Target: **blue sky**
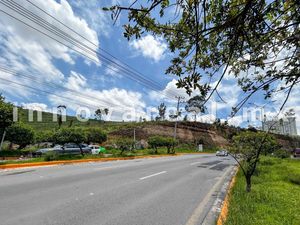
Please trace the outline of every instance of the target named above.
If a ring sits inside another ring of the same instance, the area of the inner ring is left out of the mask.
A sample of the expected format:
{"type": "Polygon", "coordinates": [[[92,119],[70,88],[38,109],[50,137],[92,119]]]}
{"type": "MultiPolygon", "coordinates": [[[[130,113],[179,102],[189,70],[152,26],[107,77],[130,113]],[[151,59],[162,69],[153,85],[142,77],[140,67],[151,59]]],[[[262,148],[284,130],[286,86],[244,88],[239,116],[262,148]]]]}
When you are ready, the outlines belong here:
{"type": "MultiPolygon", "coordinates": [[[[113,55],[122,62],[129,65],[140,73],[145,79],[154,81],[159,88],[149,88],[149,83],[139,82],[135,79],[131,79],[111,63],[106,63],[93,52],[89,53],[87,58],[76,52],[81,50],[70,44],[5,6],[0,4],[0,9],[70,46],[69,48],[0,12],[0,51],[1,55],[0,65],[15,71],[11,73],[0,72],[0,91],[10,101],[25,108],[39,108],[43,110],[49,110],[61,104],[67,105],[68,114],[74,115],[79,106],[91,108],[91,113],[96,108],[101,107],[116,108],[110,116],[112,120],[124,120],[122,112],[134,109],[135,115],[126,119],[135,120],[142,116],[150,120],[148,111],[153,107],[153,113],[160,102],[164,102],[171,107],[176,107],[175,94],[188,97],[183,90],[175,89],[176,77],[163,74],[173,56],[168,50],[167,45],[163,39],[149,34],[144,34],[141,39],[129,41],[123,37],[122,24],[126,23],[126,16],[122,15],[114,26],[109,13],[101,10],[103,6],[114,5],[116,1],[106,1],[91,0],[87,1],[45,0],[30,0],[35,4],[63,23],[75,30],[91,42],[88,42],[42,12],[25,0],[21,0],[16,2],[58,28],[66,32],[74,38],[94,50],[112,59],[102,49],[113,55]]],[[[215,105],[214,101],[217,101],[217,116],[226,120],[231,111],[231,107],[235,106],[244,95],[238,86],[234,77],[228,74],[218,90],[227,103],[220,103],[218,97],[214,96],[208,105],[209,113],[197,119],[204,121],[213,121],[216,115],[212,115],[211,104],[215,105]]],[[[273,97],[278,99],[277,103],[268,103],[266,112],[270,115],[274,115],[280,104],[280,100],[284,99],[284,94],[273,97]]],[[[292,95],[292,99],[287,106],[295,108],[298,114],[300,102],[296,96],[300,93],[299,87],[292,95]]],[[[244,126],[248,125],[242,111],[235,118],[231,119],[231,124],[244,126]]],[[[250,101],[260,105],[267,103],[260,92],[250,101]]],[[[130,0],[119,0],[118,3],[129,6],[130,0]]],[[[259,120],[253,121],[253,125],[259,125],[259,120]]],[[[168,16],[172,17],[172,9],[168,16]]],[[[120,63],[114,58],[114,62],[120,63]]]]}

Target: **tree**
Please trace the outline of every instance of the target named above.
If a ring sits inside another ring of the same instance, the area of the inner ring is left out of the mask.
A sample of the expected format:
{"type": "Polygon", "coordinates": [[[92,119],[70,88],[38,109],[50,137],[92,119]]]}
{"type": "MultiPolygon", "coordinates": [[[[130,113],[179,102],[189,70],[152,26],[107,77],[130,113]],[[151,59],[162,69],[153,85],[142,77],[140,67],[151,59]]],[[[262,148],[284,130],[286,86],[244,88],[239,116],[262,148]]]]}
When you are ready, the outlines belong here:
{"type": "Polygon", "coordinates": [[[102,110],[101,109],[97,109],[95,112],[95,117],[101,121],[102,119],[102,110]]]}
{"type": "Polygon", "coordinates": [[[156,136],[151,136],[153,137],[149,137],[148,142],[149,146],[155,150],[155,154],[158,154],[158,148],[161,147],[165,147],[167,148],[167,152],[168,154],[173,153],[173,154],[175,153],[175,149],[174,148],[177,143],[177,141],[172,138],[168,137],[156,136]]]}
{"type": "Polygon", "coordinates": [[[0,128],[5,130],[7,128],[13,124],[13,104],[5,102],[5,98],[0,94],[0,128]]]}
{"type": "Polygon", "coordinates": [[[62,125],[63,121],[62,116],[63,118],[63,111],[66,110],[66,106],[64,105],[59,105],[58,107],[57,105],[58,113],[58,129],[60,129],[62,125]]]}
{"type": "Polygon", "coordinates": [[[92,143],[96,143],[100,144],[106,141],[107,139],[107,134],[100,129],[98,128],[91,128],[87,130],[86,131],[86,137],[87,141],[89,144],[92,143]]]}
{"type": "Polygon", "coordinates": [[[166,109],[166,105],[163,103],[161,103],[158,107],[159,117],[156,118],[156,120],[164,120],[165,118],[166,109]]]}
{"type": "Polygon", "coordinates": [[[251,179],[256,169],[257,163],[259,162],[260,156],[262,152],[267,152],[274,151],[278,146],[276,141],[273,136],[270,135],[263,132],[255,132],[247,131],[233,137],[233,146],[231,150],[231,154],[236,160],[239,164],[245,178],[246,182],[246,191],[249,192],[251,191],[251,179]]]}
{"type": "Polygon", "coordinates": [[[193,112],[195,116],[195,122],[196,120],[196,115],[199,113],[205,113],[207,109],[204,105],[205,99],[205,97],[200,95],[196,95],[188,100],[186,105],[185,108],[187,112],[193,112]]]}
{"type": "Polygon", "coordinates": [[[100,122],[102,120],[102,116],[103,114],[108,115],[109,109],[108,108],[100,109],[100,108],[96,110],[95,113],[96,118],[99,119],[100,122]]]}
{"type": "Polygon", "coordinates": [[[35,139],[35,133],[33,129],[27,125],[25,125],[21,123],[16,123],[12,125],[7,129],[7,131],[6,140],[11,142],[12,143],[19,145],[19,149],[23,149],[24,148],[28,145],[34,143],[35,139]]]}
{"type": "MultiPolygon", "coordinates": [[[[293,89],[300,81],[300,49],[299,34],[300,12],[299,1],[293,0],[286,1],[246,0],[242,1],[232,0],[225,1],[219,0],[198,0],[182,1],[152,0],[143,2],[135,1],[129,6],[116,5],[102,9],[111,11],[113,20],[117,20],[122,12],[127,12],[128,23],[124,25],[124,37],[128,39],[139,38],[144,34],[149,33],[155,36],[161,37],[167,42],[169,49],[174,55],[170,66],[166,69],[166,73],[175,75],[179,77],[177,84],[177,88],[184,88],[189,95],[196,89],[205,97],[205,104],[215,93],[221,98],[218,93],[218,88],[224,78],[229,72],[236,76],[243,91],[247,93],[246,97],[233,108],[234,115],[256,92],[265,91],[265,98],[269,98],[274,93],[278,91],[286,91],[286,100],[293,89]],[[214,79],[217,82],[209,82],[214,79]],[[171,11],[176,12],[172,15],[171,11]]],[[[281,108],[285,105],[285,100],[281,108]]]]}
{"type": "Polygon", "coordinates": [[[53,139],[54,143],[63,145],[67,143],[73,143],[77,144],[80,149],[81,155],[84,156],[84,152],[83,152],[81,144],[85,141],[86,138],[82,129],[66,128],[64,128],[57,131],[56,132],[53,136],[53,139]]]}
{"type": "Polygon", "coordinates": [[[135,144],[133,140],[128,138],[120,138],[122,139],[118,139],[115,143],[117,147],[120,151],[120,155],[124,155],[122,154],[126,151],[131,151],[133,148],[134,144],[135,144]]]}

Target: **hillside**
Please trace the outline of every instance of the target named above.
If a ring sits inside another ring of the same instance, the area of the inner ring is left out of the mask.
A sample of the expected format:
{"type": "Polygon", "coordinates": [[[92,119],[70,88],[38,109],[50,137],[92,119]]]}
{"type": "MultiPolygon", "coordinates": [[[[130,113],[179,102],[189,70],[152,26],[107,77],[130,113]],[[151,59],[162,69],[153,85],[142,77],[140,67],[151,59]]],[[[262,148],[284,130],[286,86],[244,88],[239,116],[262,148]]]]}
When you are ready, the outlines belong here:
{"type": "MultiPolygon", "coordinates": [[[[71,116],[67,116],[65,123],[64,121],[62,127],[97,127],[102,129],[108,133],[108,142],[113,139],[123,137],[133,138],[135,129],[136,140],[147,140],[149,136],[159,135],[172,137],[174,134],[174,122],[164,121],[155,122],[157,121],[139,122],[122,122],[100,121],[92,119],[87,122],[79,122],[76,117],[71,116]]],[[[230,145],[231,138],[243,129],[229,126],[217,126],[210,124],[195,122],[181,121],[178,122],[177,137],[181,143],[197,146],[199,144],[203,144],[206,149],[208,149],[219,147],[226,147],[230,145]]],[[[19,121],[30,125],[35,131],[40,132],[57,129],[58,125],[57,122],[53,122],[53,113],[42,112],[42,122],[37,122],[37,112],[34,112],[33,121],[31,122],[28,121],[28,110],[19,110],[19,121]]],[[[296,147],[300,146],[300,139],[281,135],[275,135],[277,138],[279,143],[286,149],[292,150],[296,147]]]]}

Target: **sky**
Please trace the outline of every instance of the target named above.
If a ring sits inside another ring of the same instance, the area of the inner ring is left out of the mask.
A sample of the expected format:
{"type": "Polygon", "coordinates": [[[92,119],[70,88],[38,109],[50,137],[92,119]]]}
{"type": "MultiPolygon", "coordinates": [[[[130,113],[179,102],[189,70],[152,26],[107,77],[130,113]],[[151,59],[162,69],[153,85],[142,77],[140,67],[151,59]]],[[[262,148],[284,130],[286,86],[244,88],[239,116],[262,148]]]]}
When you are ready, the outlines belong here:
{"type": "MultiPolygon", "coordinates": [[[[161,38],[145,33],[140,39],[128,41],[123,35],[123,26],[127,21],[125,13],[113,24],[110,13],[102,11],[102,7],[114,5],[118,1],[95,0],[83,1],[69,0],[19,0],[13,1],[14,5],[6,6],[0,3],[0,91],[7,99],[15,104],[24,108],[50,111],[60,105],[67,105],[67,114],[76,115],[85,112],[86,116],[93,117],[96,108],[110,108],[110,113],[105,117],[116,121],[129,120],[135,121],[142,117],[148,119],[155,117],[158,105],[163,101],[169,108],[167,115],[174,113],[177,104],[175,96],[181,96],[188,100],[189,96],[181,89],[176,88],[176,76],[166,75],[165,71],[174,55],[168,49],[167,43],[161,38]],[[56,35],[58,29],[71,38],[68,42],[60,36],[56,35]],[[131,66],[129,72],[127,65],[131,66]]],[[[261,113],[261,106],[265,106],[265,113],[271,118],[275,116],[285,97],[285,93],[280,93],[266,101],[261,93],[254,96],[249,102],[258,105],[248,104],[234,117],[230,117],[231,110],[245,95],[237,84],[235,77],[227,73],[218,91],[226,103],[221,102],[218,96],[213,95],[207,106],[208,112],[204,115],[198,115],[197,120],[205,122],[213,122],[217,117],[223,120],[228,120],[230,124],[237,126],[260,126],[261,120],[254,112],[261,113]],[[254,113],[250,122],[247,112],[252,109],[254,113]]],[[[300,111],[300,87],[295,87],[285,109],[294,108],[298,116],[300,111]]],[[[118,0],[119,4],[129,6],[131,0],[118,0]]],[[[297,117],[298,131],[300,134],[300,122],[297,117]]],[[[166,15],[172,17],[174,13],[172,10],[166,15]]],[[[179,105],[184,111],[184,103],[179,105]]]]}

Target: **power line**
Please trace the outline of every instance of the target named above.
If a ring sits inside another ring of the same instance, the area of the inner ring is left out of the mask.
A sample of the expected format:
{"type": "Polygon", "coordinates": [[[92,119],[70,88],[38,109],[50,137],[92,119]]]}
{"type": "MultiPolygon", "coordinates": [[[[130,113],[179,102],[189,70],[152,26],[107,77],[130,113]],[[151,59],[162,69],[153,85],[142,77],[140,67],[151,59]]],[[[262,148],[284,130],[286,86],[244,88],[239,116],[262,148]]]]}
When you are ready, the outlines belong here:
{"type": "MultiPolygon", "coordinates": [[[[38,25],[42,27],[46,30],[80,49],[89,55],[87,55],[83,53],[77,49],[73,48],[70,46],[44,32],[21,20],[8,13],[0,10],[9,16],[19,21],[37,31],[56,41],[65,46],[71,49],[88,58],[96,63],[100,63],[90,56],[93,53],[101,58],[104,62],[108,64],[110,69],[112,68],[112,64],[118,66],[117,70],[119,70],[114,72],[122,71],[132,79],[137,80],[140,84],[141,82],[152,89],[156,90],[160,88],[157,84],[144,78],[145,77],[138,76],[130,71],[125,67],[104,56],[104,55],[81,42],[75,39],[71,36],[60,29],[51,24],[20,5],[14,2],[1,2],[2,4],[38,25]],[[155,86],[153,89],[153,84],[155,86]]],[[[163,93],[160,94],[167,96],[165,97],[171,97],[166,95],[163,93]]]]}
{"type": "MultiPolygon", "coordinates": [[[[0,76],[0,80],[6,81],[6,82],[14,84],[20,86],[30,89],[39,94],[41,92],[54,96],[64,99],[66,99],[71,102],[75,104],[76,105],[83,106],[94,109],[95,108],[99,107],[99,104],[95,105],[93,105],[86,103],[79,103],[72,98],[66,97],[67,96],[62,96],[52,92],[45,90],[44,90],[27,85],[13,81],[12,81],[8,79],[2,78],[0,76]]],[[[124,112],[124,110],[113,108],[116,112],[124,112]]],[[[101,107],[105,107],[107,106],[103,106],[101,107]]]]}
{"type": "MultiPolygon", "coordinates": [[[[129,107],[123,107],[125,106],[115,104],[110,101],[99,99],[97,97],[85,94],[82,94],[82,92],[76,91],[69,88],[65,87],[53,82],[49,81],[46,83],[42,81],[37,80],[35,76],[32,76],[28,74],[23,73],[19,73],[19,72],[0,65],[0,71],[2,71],[8,73],[12,75],[24,77],[27,79],[29,79],[31,81],[36,82],[48,87],[50,85],[55,88],[59,88],[65,91],[69,92],[78,96],[79,97],[80,97],[92,100],[98,100],[99,102],[103,102],[107,104],[107,106],[103,106],[102,104],[102,107],[113,106],[117,107],[128,108],[129,110],[129,107]]],[[[99,106],[101,106],[100,104],[99,106]]]]}

